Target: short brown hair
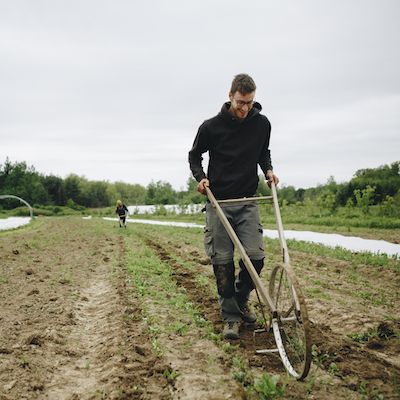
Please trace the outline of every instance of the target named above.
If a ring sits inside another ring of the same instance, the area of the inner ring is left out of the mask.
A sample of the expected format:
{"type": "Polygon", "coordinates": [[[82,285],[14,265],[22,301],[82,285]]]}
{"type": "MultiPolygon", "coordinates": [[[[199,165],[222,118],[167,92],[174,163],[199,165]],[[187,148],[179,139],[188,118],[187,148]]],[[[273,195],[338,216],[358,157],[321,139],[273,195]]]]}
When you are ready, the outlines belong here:
{"type": "Polygon", "coordinates": [[[242,94],[246,94],[251,93],[256,90],[256,86],[254,80],[247,74],[242,73],[235,76],[232,82],[231,88],[230,91],[232,94],[236,93],[238,91],[242,94]]]}

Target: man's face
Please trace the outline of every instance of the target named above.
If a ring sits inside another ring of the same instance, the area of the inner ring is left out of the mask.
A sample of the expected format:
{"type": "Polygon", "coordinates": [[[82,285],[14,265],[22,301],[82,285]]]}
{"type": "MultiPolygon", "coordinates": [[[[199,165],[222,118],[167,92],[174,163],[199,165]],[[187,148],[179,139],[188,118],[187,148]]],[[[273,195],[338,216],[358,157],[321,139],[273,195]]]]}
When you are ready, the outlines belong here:
{"type": "Polygon", "coordinates": [[[230,111],[236,118],[241,120],[246,118],[253,105],[255,95],[255,91],[247,94],[243,94],[238,91],[237,90],[234,94],[230,93],[229,96],[231,103],[230,111]]]}

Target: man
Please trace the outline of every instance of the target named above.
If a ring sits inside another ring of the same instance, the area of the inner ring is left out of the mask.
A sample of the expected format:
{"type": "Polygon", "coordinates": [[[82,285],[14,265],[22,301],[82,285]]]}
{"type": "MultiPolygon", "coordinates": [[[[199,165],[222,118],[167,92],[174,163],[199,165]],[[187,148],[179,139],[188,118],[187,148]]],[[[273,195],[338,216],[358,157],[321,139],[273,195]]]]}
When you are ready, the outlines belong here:
{"type": "MultiPolygon", "coordinates": [[[[205,186],[209,186],[215,197],[219,200],[254,196],[258,185],[258,166],[259,164],[269,184],[273,181],[277,184],[280,180],[273,174],[269,146],[271,126],[267,118],[260,113],[261,105],[254,101],[256,86],[252,78],[246,74],[240,74],[234,77],[229,94],[230,101],[225,103],[218,115],[206,121],[200,126],[192,148],[189,153],[189,164],[194,177],[199,182],[197,189],[201,194],[206,194],[205,186]],[[202,154],[209,151],[209,162],[207,176],[202,167],[202,154]]],[[[248,302],[250,293],[255,287],[242,260],[239,261],[239,273],[235,279],[234,246],[209,201],[206,206],[206,223],[204,240],[206,252],[212,261],[218,291],[222,317],[225,323],[223,333],[226,339],[238,339],[240,322],[254,323],[257,317],[249,310],[248,302]]],[[[261,224],[257,204],[250,202],[246,203],[220,203],[223,210],[250,258],[259,275],[263,267],[264,249],[261,224]]]]}

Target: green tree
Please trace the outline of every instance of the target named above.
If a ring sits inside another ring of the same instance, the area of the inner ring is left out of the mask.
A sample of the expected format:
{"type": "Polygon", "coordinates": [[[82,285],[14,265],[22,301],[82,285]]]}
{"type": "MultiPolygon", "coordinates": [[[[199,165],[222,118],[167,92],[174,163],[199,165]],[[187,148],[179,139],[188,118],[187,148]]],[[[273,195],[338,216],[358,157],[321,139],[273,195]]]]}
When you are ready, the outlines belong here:
{"type": "Polygon", "coordinates": [[[371,204],[378,204],[385,200],[386,196],[394,196],[400,190],[400,176],[399,172],[400,166],[400,160],[389,165],[384,165],[377,168],[359,169],[355,174],[351,181],[341,187],[338,194],[338,200],[339,204],[344,205],[349,197],[353,197],[355,201],[355,191],[358,190],[361,192],[369,186],[375,188],[373,196],[371,199],[371,204]]]}
{"type": "Polygon", "coordinates": [[[369,212],[369,208],[372,203],[373,198],[375,190],[375,187],[372,187],[368,185],[365,189],[362,190],[358,189],[355,190],[354,193],[356,200],[357,207],[358,207],[362,210],[363,214],[367,215],[369,212]]]}
{"type": "Polygon", "coordinates": [[[160,205],[171,204],[176,204],[177,200],[177,196],[175,192],[170,183],[161,181],[154,182],[152,181],[147,187],[146,200],[146,204],[156,204],[160,205]]]}
{"type": "Polygon", "coordinates": [[[325,190],[318,196],[317,200],[317,204],[320,209],[320,215],[324,209],[330,211],[328,212],[333,213],[335,212],[337,207],[336,202],[336,198],[334,194],[330,191],[329,190],[325,190]]]}
{"type": "Polygon", "coordinates": [[[197,187],[198,183],[191,175],[187,180],[186,185],[187,189],[178,193],[177,192],[177,196],[179,204],[183,205],[192,204],[198,204],[206,201],[206,197],[197,191],[197,187]]]}
{"type": "Polygon", "coordinates": [[[50,202],[55,205],[65,205],[67,201],[65,191],[64,182],[62,178],[52,175],[42,176],[42,182],[43,186],[47,192],[50,202]]]}
{"type": "Polygon", "coordinates": [[[137,184],[130,184],[123,182],[119,181],[109,185],[109,195],[112,200],[113,204],[117,199],[121,199],[125,204],[130,205],[136,205],[145,204],[146,196],[146,189],[144,186],[137,184]]]}
{"type": "MultiPolygon", "coordinates": [[[[0,166],[0,194],[8,194],[17,196],[22,198],[32,205],[41,204],[46,204],[48,200],[48,196],[47,192],[43,186],[40,175],[35,170],[33,166],[29,167],[25,162],[18,162],[12,163],[7,157],[5,164],[0,166]]],[[[16,207],[16,202],[12,200],[5,202],[6,207],[16,207]]]]}
{"type": "Polygon", "coordinates": [[[381,203],[380,208],[380,214],[384,216],[393,217],[400,216],[400,209],[396,204],[395,198],[391,196],[386,196],[385,200],[381,203]]]}
{"type": "Polygon", "coordinates": [[[85,195],[85,202],[83,205],[87,207],[94,207],[92,208],[109,206],[111,204],[111,200],[108,195],[108,183],[104,181],[91,181],[87,182],[85,195]]]}
{"type": "Polygon", "coordinates": [[[285,200],[287,204],[296,204],[298,200],[297,192],[295,188],[292,186],[284,186],[278,189],[278,191],[279,199],[284,200],[285,200]]]}
{"type": "Polygon", "coordinates": [[[75,174],[71,174],[66,177],[64,181],[65,191],[65,195],[67,199],[71,199],[74,203],[80,204],[81,185],[81,178],[75,174]]]}
{"type": "Polygon", "coordinates": [[[259,180],[257,189],[256,194],[258,196],[266,196],[271,195],[271,192],[266,182],[264,175],[259,175],[259,180]]]}

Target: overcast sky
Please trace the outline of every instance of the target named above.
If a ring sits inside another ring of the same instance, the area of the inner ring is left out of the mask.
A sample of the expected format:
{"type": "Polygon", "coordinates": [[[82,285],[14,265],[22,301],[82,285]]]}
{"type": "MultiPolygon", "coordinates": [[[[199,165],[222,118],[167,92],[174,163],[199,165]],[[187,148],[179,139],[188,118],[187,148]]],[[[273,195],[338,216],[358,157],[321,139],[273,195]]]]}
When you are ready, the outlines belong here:
{"type": "Polygon", "coordinates": [[[400,159],[400,1],[396,0],[291,0],[260,0],[244,1],[206,0],[130,1],[114,0],[0,0],[0,165],[8,157],[13,161],[25,161],[39,172],[64,177],[73,172],[92,180],[122,181],[146,185],[152,181],[168,181],[177,189],[185,188],[190,173],[187,157],[199,125],[217,113],[226,100],[233,76],[244,71],[253,77],[257,85],[256,98],[272,125],[271,152],[275,172],[283,184],[309,188],[324,183],[332,175],[338,183],[350,180],[356,170],[389,164],[400,159]]]}

